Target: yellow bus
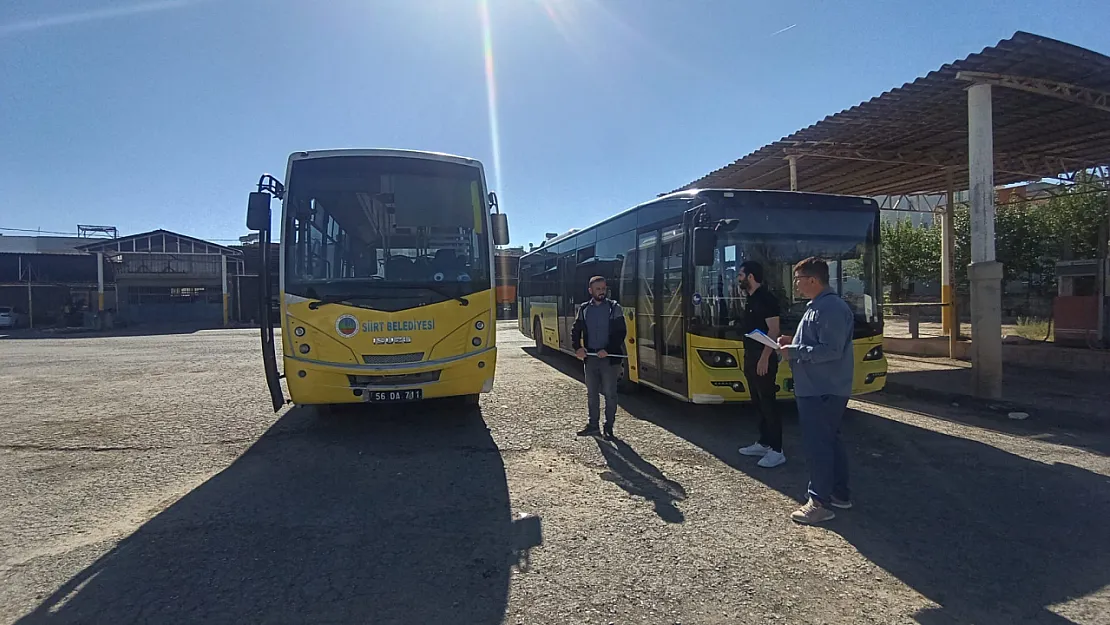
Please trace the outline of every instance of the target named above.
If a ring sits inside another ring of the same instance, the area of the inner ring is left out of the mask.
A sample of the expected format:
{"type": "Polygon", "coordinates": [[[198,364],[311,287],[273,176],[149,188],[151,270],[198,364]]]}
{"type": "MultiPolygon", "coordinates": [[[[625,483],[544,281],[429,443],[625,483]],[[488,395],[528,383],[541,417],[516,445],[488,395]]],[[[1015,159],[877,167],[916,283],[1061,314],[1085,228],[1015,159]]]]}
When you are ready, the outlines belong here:
{"type": "Polygon", "coordinates": [[[289,156],[284,184],[266,173],[248,200],[247,228],[259,232],[260,249],[269,249],[271,234],[271,198],[281,199],[279,320],[270,319],[270,255],[262,254],[262,343],[265,372],[275,412],[287,403],[310,405],[405,402],[455,396],[472,405],[493,386],[496,362],[493,248],[508,243],[508,226],[494,193],[488,191],[483,164],[470,158],[420,151],[384,149],[300,151],[289,156]],[[278,373],[274,343],[274,325],[280,326],[284,375],[278,373]],[[290,399],[286,400],[279,380],[284,376],[290,399]]]}
{"type": "MultiPolygon", "coordinates": [[[[765,270],[765,284],[781,301],[783,334],[792,334],[808,302],[793,292],[792,265],[809,256],[820,256],[830,263],[830,285],[855,310],[855,395],[882,390],[888,366],[883,352],[878,253],[880,206],[871,198],[792,192],[705,188],[669,194],[628,209],[593,226],[551,239],[520,258],[518,288],[518,321],[521,332],[534,340],[537,351],[555,350],[569,353],[575,303],[587,300],[587,282],[592,275],[606,276],[611,296],[622,304],[628,325],[627,353],[619,386],[626,392],[641,385],[693,404],[716,404],[751,400],[743,370],[743,339],[739,329],[746,296],[736,285],[736,268],[747,259],[761,262],[765,270]]],[[[792,398],[793,379],[787,362],[779,365],[779,398],[792,398]]]]}

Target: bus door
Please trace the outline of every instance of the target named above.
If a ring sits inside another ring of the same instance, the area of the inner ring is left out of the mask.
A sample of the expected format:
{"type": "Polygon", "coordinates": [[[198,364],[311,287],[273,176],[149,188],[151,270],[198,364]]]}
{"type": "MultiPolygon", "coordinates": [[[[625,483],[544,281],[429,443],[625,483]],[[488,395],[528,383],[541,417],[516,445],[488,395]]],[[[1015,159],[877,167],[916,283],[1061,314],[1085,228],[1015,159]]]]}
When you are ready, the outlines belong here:
{"type": "Polygon", "coordinates": [[[264,372],[274,412],[278,412],[286,403],[280,380],[283,376],[278,372],[273,322],[271,315],[271,270],[270,263],[271,213],[270,209],[271,195],[266,191],[274,191],[278,198],[282,197],[284,189],[280,182],[268,175],[263,175],[259,182],[257,192],[252,192],[249,197],[247,225],[249,229],[259,232],[258,246],[260,257],[259,304],[261,341],[264,372]]]}
{"type": "Polygon", "coordinates": [[[637,343],[640,379],[683,396],[688,392],[685,361],[684,299],[683,294],[683,239],[681,226],[675,225],[664,229],[641,233],[638,239],[637,254],[638,284],[636,305],[637,343]]]}

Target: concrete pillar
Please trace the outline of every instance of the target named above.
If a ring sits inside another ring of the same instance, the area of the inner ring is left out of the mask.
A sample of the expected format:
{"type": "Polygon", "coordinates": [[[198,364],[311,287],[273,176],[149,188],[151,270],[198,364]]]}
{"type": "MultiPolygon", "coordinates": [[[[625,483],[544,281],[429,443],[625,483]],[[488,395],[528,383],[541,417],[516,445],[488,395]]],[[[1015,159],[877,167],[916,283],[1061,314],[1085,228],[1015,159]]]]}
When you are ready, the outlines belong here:
{"type": "Polygon", "coordinates": [[[971,293],[973,392],[980,397],[1002,398],[1001,290],[1002,266],[995,258],[995,201],[993,172],[993,131],[991,86],[987,84],[976,84],[968,89],[969,154],[969,183],[971,210],[971,263],[969,270],[971,293]]]}
{"type": "Polygon", "coordinates": [[[797,157],[793,155],[787,157],[789,165],[790,177],[790,191],[798,191],[797,170],[797,157]]]}
{"type": "Polygon", "coordinates": [[[104,272],[104,256],[103,252],[97,252],[97,265],[98,287],[98,306],[97,310],[99,313],[103,313],[105,309],[104,272]]]}
{"type": "Polygon", "coordinates": [[[226,326],[229,324],[229,310],[227,272],[227,258],[221,254],[220,258],[221,266],[221,279],[223,319],[223,325],[226,326]]]}

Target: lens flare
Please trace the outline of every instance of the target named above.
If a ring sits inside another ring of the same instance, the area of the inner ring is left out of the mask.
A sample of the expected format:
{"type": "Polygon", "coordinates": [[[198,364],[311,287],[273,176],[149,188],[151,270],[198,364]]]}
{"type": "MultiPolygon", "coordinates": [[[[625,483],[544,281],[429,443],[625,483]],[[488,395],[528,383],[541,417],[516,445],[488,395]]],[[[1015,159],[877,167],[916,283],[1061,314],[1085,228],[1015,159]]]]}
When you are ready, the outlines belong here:
{"type": "Polygon", "coordinates": [[[500,143],[494,63],[491,24],[489,6],[489,0],[478,0],[482,31],[484,64],[487,93],[487,104],[491,137],[491,143],[496,192],[498,196],[499,204],[503,205],[501,160],[500,155],[500,143]]]}

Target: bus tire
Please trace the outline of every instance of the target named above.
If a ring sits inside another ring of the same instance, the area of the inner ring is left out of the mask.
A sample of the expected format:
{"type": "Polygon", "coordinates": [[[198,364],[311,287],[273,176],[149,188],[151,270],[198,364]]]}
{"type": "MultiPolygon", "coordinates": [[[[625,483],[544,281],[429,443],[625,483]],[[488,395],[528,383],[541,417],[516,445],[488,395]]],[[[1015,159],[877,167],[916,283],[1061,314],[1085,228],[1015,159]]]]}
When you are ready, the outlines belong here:
{"type": "Polygon", "coordinates": [[[540,320],[538,317],[534,320],[533,327],[533,336],[535,344],[535,350],[538,356],[545,354],[546,350],[543,340],[542,325],[540,320]]]}

